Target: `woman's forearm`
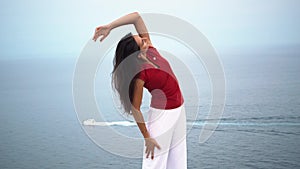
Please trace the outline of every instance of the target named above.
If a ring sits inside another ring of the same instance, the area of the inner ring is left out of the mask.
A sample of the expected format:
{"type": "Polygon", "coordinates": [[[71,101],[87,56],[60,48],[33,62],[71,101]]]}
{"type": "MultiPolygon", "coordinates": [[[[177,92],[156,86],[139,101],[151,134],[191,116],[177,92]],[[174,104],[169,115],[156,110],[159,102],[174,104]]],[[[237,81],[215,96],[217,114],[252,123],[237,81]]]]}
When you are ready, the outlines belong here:
{"type": "Polygon", "coordinates": [[[137,11],[132,13],[128,14],[119,18],[108,24],[100,26],[97,27],[94,34],[93,40],[95,41],[101,36],[102,36],[100,40],[101,41],[107,37],[111,30],[120,26],[131,24],[133,24],[134,25],[137,32],[142,38],[147,38],[149,42],[150,45],[151,43],[148,31],[144,22],[142,18],[137,11]]]}
{"type": "Polygon", "coordinates": [[[129,14],[128,14],[117,19],[110,23],[109,25],[111,29],[117,28],[117,27],[129,24],[135,24],[138,20],[140,18],[140,14],[139,16],[138,12],[134,12],[129,14]]]}
{"type": "Polygon", "coordinates": [[[133,115],[136,122],[144,138],[149,138],[150,136],[146,127],[143,116],[141,112],[137,110],[133,110],[132,113],[133,111],[133,115]]]}
{"type": "Polygon", "coordinates": [[[150,41],[150,38],[148,34],[148,31],[144,22],[142,18],[139,14],[138,12],[133,12],[117,19],[109,24],[107,25],[109,26],[111,30],[120,26],[131,24],[133,24],[134,25],[136,30],[140,36],[141,36],[145,35],[150,41]]]}

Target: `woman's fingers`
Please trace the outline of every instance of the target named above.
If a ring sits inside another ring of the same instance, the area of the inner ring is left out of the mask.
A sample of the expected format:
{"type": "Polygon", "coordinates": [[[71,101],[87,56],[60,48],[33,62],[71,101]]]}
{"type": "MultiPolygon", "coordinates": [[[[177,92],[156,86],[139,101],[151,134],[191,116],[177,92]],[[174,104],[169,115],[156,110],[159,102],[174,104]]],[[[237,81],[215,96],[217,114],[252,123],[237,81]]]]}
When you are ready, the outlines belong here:
{"type": "Polygon", "coordinates": [[[93,39],[95,41],[100,37],[101,37],[100,40],[101,41],[103,41],[108,35],[110,31],[110,28],[108,26],[104,25],[105,26],[100,26],[95,29],[95,31],[93,39]]]}
{"type": "Polygon", "coordinates": [[[147,153],[146,158],[148,158],[151,153],[151,158],[153,161],[154,157],[154,152],[155,150],[153,145],[150,149],[149,147],[147,148],[146,149],[146,155],[147,153]]]}
{"type": "Polygon", "coordinates": [[[105,39],[107,35],[103,35],[101,39],[100,40],[101,42],[105,39]]]}
{"type": "Polygon", "coordinates": [[[97,32],[95,32],[93,39],[95,42],[97,40],[99,36],[97,32]]]}
{"type": "Polygon", "coordinates": [[[157,142],[155,146],[160,150],[161,148],[159,144],[157,142]]]}
{"type": "Polygon", "coordinates": [[[149,157],[150,151],[148,150],[146,157],[147,159],[149,157]]]}
{"type": "Polygon", "coordinates": [[[148,158],[151,153],[151,159],[155,158],[154,157],[154,147],[153,147],[149,150],[148,150],[146,158],[148,158]]]}
{"type": "Polygon", "coordinates": [[[160,145],[155,141],[157,140],[150,138],[152,139],[146,140],[145,144],[146,148],[145,152],[146,154],[146,158],[148,158],[151,153],[151,158],[153,161],[154,157],[154,153],[155,147],[159,149],[159,150],[161,149],[160,145]]]}
{"type": "Polygon", "coordinates": [[[95,31],[93,39],[95,42],[101,35],[102,28],[101,30],[102,26],[100,26],[96,28],[95,31]]]}
{"type": "Polygon", "coordinates": [[[95,30],[93,40],[96,41],[98,37],[97,37],[100,27],[97,27],[95,30]]]}
{"type": "Polygon", "coordinates": [[[151,158],[153,161],[154,157],[154,148],[153,151],[151,153],[151,158]]]}

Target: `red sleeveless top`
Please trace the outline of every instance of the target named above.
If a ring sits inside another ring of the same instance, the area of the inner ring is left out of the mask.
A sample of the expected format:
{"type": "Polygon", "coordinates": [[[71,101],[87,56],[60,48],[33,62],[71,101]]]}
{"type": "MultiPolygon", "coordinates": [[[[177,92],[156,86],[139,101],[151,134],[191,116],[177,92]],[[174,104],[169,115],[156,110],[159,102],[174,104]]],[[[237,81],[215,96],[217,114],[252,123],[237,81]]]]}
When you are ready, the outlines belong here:
{"type": "Polygon", "coordinates": [[[177,79],[172,70],[170,65],[167,60],[160,55],[156,48],[149,46],[146,54],[148,59],[153,63],[159,67],[157,68],[152,65],[148,63],[141,64],[141,70],[137,76],[137,77],[145,82],[144,87],[150,92],[152,96],[151,101],[151,107],[159,109],[173,109],[178,107],[182,105],[184,101],[177,79]]]}

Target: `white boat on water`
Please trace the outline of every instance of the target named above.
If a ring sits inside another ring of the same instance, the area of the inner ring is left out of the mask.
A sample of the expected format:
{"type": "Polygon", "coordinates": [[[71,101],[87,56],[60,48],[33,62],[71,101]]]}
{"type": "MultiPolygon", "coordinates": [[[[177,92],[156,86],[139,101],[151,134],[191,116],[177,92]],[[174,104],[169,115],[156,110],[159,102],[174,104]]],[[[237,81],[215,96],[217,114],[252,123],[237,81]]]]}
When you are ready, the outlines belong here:
{"type": "Polygon", "coordinates": [[[136,124],[137,123],[127,121],[123,121],[107,122],[98,122],[94,119],[88,119],[83,121],[83,125],[88,126],[111,126],[115,125],[120,126],[135,126],[136,124]]]}

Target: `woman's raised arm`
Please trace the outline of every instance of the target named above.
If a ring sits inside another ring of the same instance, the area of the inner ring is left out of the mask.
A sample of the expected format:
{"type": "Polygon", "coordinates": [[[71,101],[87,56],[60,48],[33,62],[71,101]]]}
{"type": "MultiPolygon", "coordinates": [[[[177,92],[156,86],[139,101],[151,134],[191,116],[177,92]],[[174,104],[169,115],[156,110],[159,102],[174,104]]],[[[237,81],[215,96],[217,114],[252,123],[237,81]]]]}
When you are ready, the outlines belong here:
{"type": "Polygon", "coordinates": [[[149,44],[151,45],[151,42],[149,34],[145,24],[142,18],[139,14],[138,12],[134,12],[121,17],[110,23],[106,25],[100,26],[96,28],[95,33],[93,39],[95,41],[101,36],[102,36],[100,40],[101,41],[103,41],[108,35],[111,30],[118,27],[129,24],[134,24],[135,27],[137,32],[138,32],[139,36],[143,38],[147,38],[149,44]]]}

